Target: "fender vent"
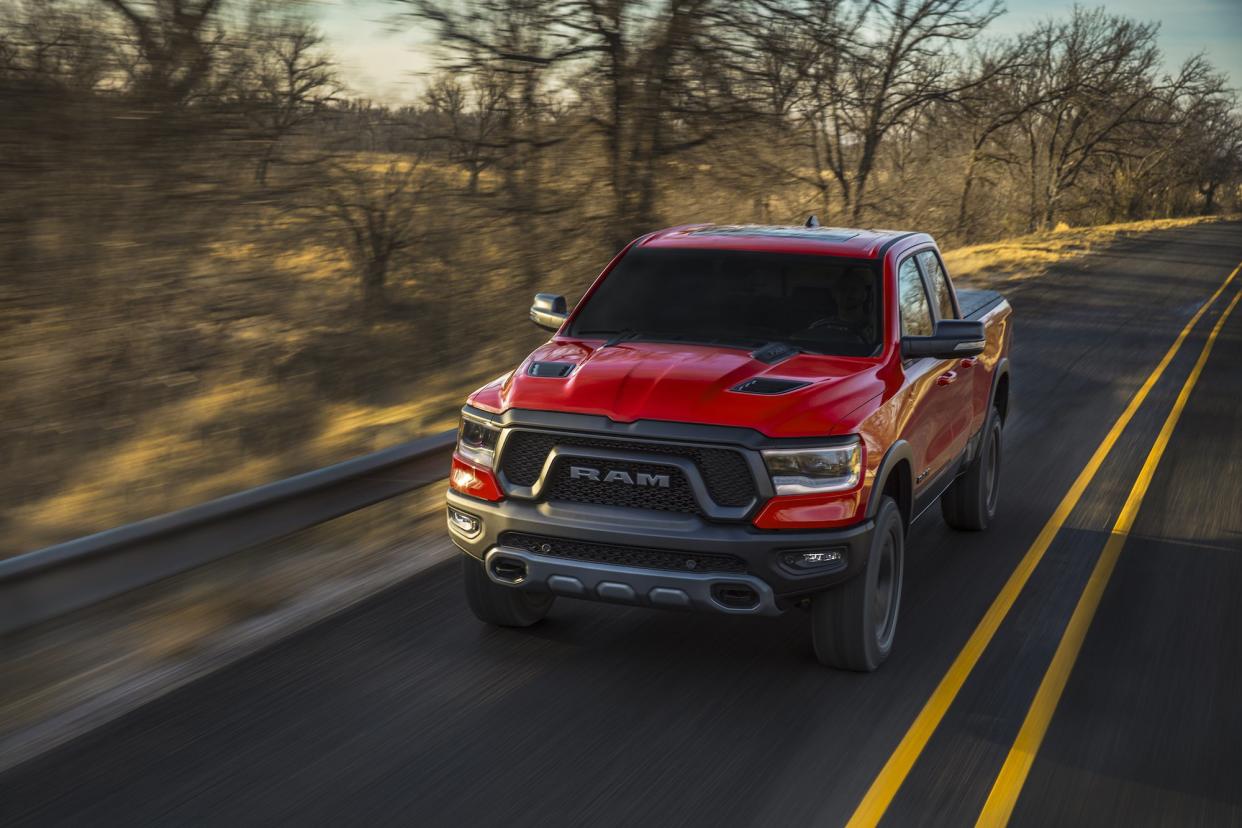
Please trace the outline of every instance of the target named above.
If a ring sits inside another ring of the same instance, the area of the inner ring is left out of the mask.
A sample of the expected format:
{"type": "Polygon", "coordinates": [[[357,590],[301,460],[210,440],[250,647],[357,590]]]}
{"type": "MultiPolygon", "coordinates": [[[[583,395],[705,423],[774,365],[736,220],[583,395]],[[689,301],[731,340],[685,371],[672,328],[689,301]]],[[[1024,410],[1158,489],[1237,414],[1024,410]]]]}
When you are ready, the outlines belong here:
{"type": "Polygon", "coordinates": [[[758,377],[745,381],[730,389],[735,392],[765,395],[773,395],[786,393],[809,385],[810,382],[779,378],[758,377]]]}
{"type": "Polygon", "coordinates": [[[548,378],[563,378],[568,376],[572,371],[574,367],[574,363],[560,362],[533,362],[528,369],[529,376],[548,378]]]}

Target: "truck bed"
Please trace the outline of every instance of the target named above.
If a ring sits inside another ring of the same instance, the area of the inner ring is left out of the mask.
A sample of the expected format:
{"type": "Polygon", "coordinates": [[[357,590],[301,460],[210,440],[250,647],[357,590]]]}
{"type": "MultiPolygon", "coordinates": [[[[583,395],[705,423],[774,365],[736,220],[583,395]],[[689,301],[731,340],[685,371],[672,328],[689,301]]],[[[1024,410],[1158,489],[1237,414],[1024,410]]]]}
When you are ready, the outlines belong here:
{"type": "Polygon", "coordinates": [[[996,291],[986,290],[958,289],[956,293],[961,313],[964,319],[979,319],[994,307],[1004,301],[1004,297],[996,291]]]}

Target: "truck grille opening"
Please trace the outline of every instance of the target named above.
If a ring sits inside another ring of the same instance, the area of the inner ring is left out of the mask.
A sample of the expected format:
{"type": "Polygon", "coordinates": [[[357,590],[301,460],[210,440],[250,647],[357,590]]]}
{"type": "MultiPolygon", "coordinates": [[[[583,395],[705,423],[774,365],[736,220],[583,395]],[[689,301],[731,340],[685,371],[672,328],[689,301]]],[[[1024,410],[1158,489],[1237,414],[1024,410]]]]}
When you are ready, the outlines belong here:
{"type": "Polygon", "coordinates": [[[695,553],[596,543],[515,532],[503,532],[499,539],[500,545],[543,555],[630,567],[691,572],[723,572],[740,573],[747,571],[746,562],[736,556],[720,553],[695,553]]]}
{"type": "Polygon", "coordinates": [[[759,597],[755,590],[744,584],[716,584],[712,590],[713,598],[723,606],[735,609],[748,609],[759,605],[759,597]]]}
{"type": "MultiPolygon", "coordinates": [[[[556,446],[608,449],[687,458],[693,462],[702,476],[712,501],[723,507],[745,507],[757,499],[757,490],[747,461],[738,450],[681,444],[516,430],[507,436],[499,461],[500,469],[511,484],[530,487],[538,480],[549,452],[556,446]]],[[[696,513],[700,511],[684,478],[676,469],[634,461],[624,466],[661,474],[673,472],[680,482],[677,486],[671,478],[669,487],[636,494],[624,490],[643,488],[619,485],[592,487],[557,488],[557,497],[564,500],[657,509],[659,501],[670,503],[661,510],[696,513]],[[684,497],[675,492],[684,489],[684,497]]],[[[617,467],[611,460],[608,468],[617,467]]]]}
{"type": "Polygon", "coordinates": [[[551,485],[545,490],[544,499],[559,500],[694,514],[701,510],[684,475],[674,467],[617,461],[607,461],[607,470],[627,473],[632,480],[638,480],[640,475],[653,475],[667,481],[668,486],[642,486],[572,478],[567,471],[571,461],[567,459],[556,463],[550,471],[551,485]]]}
{"type": "Polygon", "coordinates": [[[507,583],[518,584],[525,580],[527,572],[525,563],[517,559],[501,555],[493,558],[489,564],[492,576],[507,583]]]}

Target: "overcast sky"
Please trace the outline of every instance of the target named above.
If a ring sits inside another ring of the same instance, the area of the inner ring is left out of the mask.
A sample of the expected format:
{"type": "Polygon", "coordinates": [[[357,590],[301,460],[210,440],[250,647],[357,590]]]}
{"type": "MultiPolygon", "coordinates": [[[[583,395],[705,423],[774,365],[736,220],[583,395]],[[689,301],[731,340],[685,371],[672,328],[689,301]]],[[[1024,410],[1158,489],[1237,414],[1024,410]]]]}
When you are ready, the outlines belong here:
{"type": "MultiPolygon", "coordinates": [[[[314,0],[313,13],[329,39],[347,81],[355,92],[384,103],[397,104],[409,101],[417,92],[417,75],[431,68],[425,34],[414,24],[406,24],[404,31],[393,33],[390,26],[394,10],[401,6],[382,0],[314,0]]],[[[1206,52],[1213,63],[1231,76],[1233,86],[1242,85],[1242,0],[1111,0],[1105,4],[1084,3],[1084,5],[1106,5],[1111,12],[1160,23],[1160,44],[1171,68],[1197,52],[1206,52]]],[[[1015,35],[1041,18],[1066,15],[1073,6],[1073,0],[1007,0],[1008,12],[990,27],[990,34],[1015,35]]]]}

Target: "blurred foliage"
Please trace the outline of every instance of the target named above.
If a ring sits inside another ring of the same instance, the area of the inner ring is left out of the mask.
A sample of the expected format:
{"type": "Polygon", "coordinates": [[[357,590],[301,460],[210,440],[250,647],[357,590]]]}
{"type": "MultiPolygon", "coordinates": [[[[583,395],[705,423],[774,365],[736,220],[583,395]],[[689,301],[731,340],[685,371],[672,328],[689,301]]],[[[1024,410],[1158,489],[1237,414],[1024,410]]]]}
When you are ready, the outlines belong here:
{"type": "Polygon", "coordinates": [[[336,77],[328,36],[313,29],[299,4],[260,0],[20,0],[0,8],[0,467],[0,553],[14,553],[301,471],[448,425],[465,391],[498,372],[540,338],[522,319],[536,287],[577,295],[625,241],[658,226],[689,221],[799,221],[813,210],[826,223],[918,226],[958,245],[1054,227],[1237,209],[1241,163],[1237,102],[1204,58],[1164,73],[1153,26],[1081,8],[1008,41],[986,36],[999,7],[980,0],[791,0],[562,0],[392,1],[392,25],[429,32],[440,67],[415,107],[392,108],[351,96],[336,77]]]}

